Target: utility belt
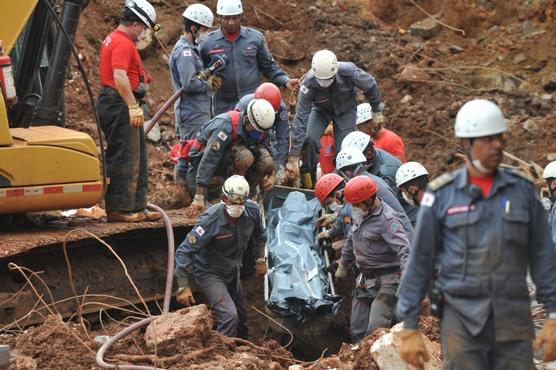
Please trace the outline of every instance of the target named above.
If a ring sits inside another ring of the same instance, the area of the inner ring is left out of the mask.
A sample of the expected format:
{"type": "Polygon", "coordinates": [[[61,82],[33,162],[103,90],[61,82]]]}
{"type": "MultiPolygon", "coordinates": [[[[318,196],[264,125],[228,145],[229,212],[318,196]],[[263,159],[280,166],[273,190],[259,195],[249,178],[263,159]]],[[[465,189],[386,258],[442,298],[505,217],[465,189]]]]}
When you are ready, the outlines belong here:
{"type": "Polygon", "coordinates": [[[395,267],[379,269],[374,269],[371,271],[361,272],[362,275],[367,279],[371,279],[390,274],[401,274],[401,270],[399,266],[395,267]]]}
{"type": "MultiPolygon", "coordinates": [[[[142,101],[143,101],[148,90],[148,88],[146,84],[142,82],[141,82],[133,92],[133,94],[137,100],[140,105],[142,101]]],[[[103,85],[101,88],[100,93],[104,95],[107,95],[121,97],[121,96],[117,90],[110,86],[103,85]]]]}

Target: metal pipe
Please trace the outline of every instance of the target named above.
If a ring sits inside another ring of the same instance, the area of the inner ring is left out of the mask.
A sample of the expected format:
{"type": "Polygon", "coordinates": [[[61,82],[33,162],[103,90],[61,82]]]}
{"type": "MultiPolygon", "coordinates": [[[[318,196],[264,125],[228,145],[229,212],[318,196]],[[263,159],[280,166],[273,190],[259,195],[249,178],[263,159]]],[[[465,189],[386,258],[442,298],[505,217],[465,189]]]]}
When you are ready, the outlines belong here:
{"type": "MultiPolygon", "coordinates": [[[[129,365],[118,365],[106,363],[103,358],[110,347],[120,339],[128,335],[132,332],[141,328],[147,325],[160,316],[154,316],[142,320],[133,324],[117,333],[102,345],[96,355],[96,362],[98,366],[102,368],[113,369],[148,370],[166,370],[151,366],[129,365]]],[[[157,206],[149,203],[146,208],[160,213],[164,223],[168,240],[168,261],[164,299],[163,308],[163,314],[169,312],[173,281],[174,259],[174,253],[175,249],[174,240],[173,229],[170,218],[164,210],[157,206]]]]}

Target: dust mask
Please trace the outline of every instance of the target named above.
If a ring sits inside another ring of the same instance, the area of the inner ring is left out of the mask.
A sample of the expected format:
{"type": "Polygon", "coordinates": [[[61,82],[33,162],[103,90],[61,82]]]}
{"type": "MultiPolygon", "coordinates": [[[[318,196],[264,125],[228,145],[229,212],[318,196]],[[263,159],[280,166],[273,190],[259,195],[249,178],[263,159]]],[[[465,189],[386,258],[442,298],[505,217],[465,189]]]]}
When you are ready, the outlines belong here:
{"type": "Polygon", "coordinates": [[[340,207],[340,205],[335,201],[333,202],[329,204],[328,203],[328,207],[332,212],[336,212],[340,207]]]}
{"type": "Polygon", "coordinates": [[[146,33],[147,35],[146,29],[144,30],[140,33],[138,37],[138,41],[141,41],[145,39],[146,37],[146,33]]]}
{"type": "Polygon", "coordinates": [[[317,82],[321,87],[326,88],[330,86],[334,81],[334,78],[329,78],[331,79],[322,80],[324,79],[316,79],[317,82]]]}
{"type": "Polygon", "coordinates": [[[352,216],[359,224],[367,214],[367,211],[365,211],[361,208],[352,206],[352,216]]]}
{"type": "Polygon", "coordinates": [[[226,204],[226,211],[230,217],[234,218],[238,218],[241,216],[245,209],[245,206],[243,205],[230,205],[226,204]]]}
{"type": "Polygon", "coordinates": [[[402,192],[402,196],[405,201],[411,206],[416,206],[415,201],[414,201],[412,196],[403,191],[402,192]]]}
{"type": "Polygon", "coordinates": [[[195,44],[198,45],[202,44],[207,38],[209,33],[210,32],[197,32],[197,34],[195,36],[195,44]]]}

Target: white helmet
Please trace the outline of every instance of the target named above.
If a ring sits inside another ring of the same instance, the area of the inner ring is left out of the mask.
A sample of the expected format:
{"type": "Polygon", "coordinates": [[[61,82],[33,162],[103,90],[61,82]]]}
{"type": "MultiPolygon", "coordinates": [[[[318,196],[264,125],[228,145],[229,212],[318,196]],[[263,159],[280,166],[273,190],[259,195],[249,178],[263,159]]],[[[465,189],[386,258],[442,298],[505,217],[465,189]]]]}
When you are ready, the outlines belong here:
{"type": "Polygon", "coordinates": [[[125,7],[131,10],[147,27],[152,29],[156,31],[158,26],[156,23],[156,13],[154,8],[148,1],[144,0],[125,0],[125,7]]]}
{"type": "Polygon", "coordinates": [[[185,18],[200,25],[207,27],[212,27],[213,21],[213,14],[211,10],[206,6],[202,4],[192,4],[186,8],[182,15],[185,18]]]}
{"type": "Polygon", "coordinates": [[[427,170],[426,170],[424,166],[417,162],[408,162],[401,165],[398,169],[395,176],[396,186],[398,187],[418,177],[429,174],[427,170]]]}
{"type": "Polygon", "coordinates": [[[556,178],[556,161],[553,161],[546,166],[543,172],[543,178],[546,179],[552,178],[556,178]]]}
{"type": "Polygon", "coordinates": [[[475,99],[464,104],[460,109],[457,114],[455,122],[455,136],[458,138],[473,138],[482,137],[504,133],[507,129],[506,121],[500,109],[497,105],[490,101],[482,99],[475,99]]]}
{"type": "Polygon", "coordinates": [[[239,175],[233,175],[224,182],[222,189],[223,194],[227,196],[231,200],[234,202],[244,202],[249,194],[250,190],[249,185],[247,181],[243,176],[239,175]]]}
{"type": "Polygon", "coordinates": [[[345,167],[351,166],[352,165],[366,163],[366,157],[357,147],[353,146],[341,150],[338,154],[336,158],[336,168],[340,170],[345,167]]]}
{"type": "Polygon", "coordinates": [[[363,132],[359,131],[354,131],[346,135],[341,144],[341,150],[346,149],[352,147],[356,147],[359,151],[363,152],[368,145],[371,140],[371,137],[363,132]]]}
{"type": "Polygon", "coordinates": [[[241,0],[218,0],[217,3],[216,11],[218,15],[225,16],[239,15],[243,13],[243,10],[241,0]]]}
{"type": "Polygon", "coordinates": [[[271,103],[264,99],[252,99],[249,103],[247,107],[247,115],[249,120],[254,127],[257,131],[262,131],[270,129],[274,124],[276,114],[273,107],[271,103]]]}
{"type": "Polygon", "coordinates": [[[332,51],[326,50],[325,49],[316,52],[312,59],[312,71],[314,75],[317,79],[325,80],[330,79],[334,77],[338,70],[338,64],[336,56],[332,51]]]}
{"type": "Polygon", "coordinates": [[[362,103],[357,106],[357,114],[356,125],[358,125],[364,122],[368,121],[372,119],[372,109],[370,104],[368,103],[362,103]]]}

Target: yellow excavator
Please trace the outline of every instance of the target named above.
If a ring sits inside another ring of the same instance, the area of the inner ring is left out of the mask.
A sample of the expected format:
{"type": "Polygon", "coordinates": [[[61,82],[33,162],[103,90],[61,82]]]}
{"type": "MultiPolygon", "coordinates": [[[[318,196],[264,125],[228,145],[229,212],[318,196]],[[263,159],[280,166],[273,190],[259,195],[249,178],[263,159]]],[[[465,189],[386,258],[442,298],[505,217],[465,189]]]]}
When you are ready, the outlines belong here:
{"type": "Polygon", "coordinates": [[[53,16],[49,13],[56,4],[55,0],[2,0],[0,6],[2,17],[0,24],[0,40],[3,50],[0,54],[0,80],[2,87],[0,97],[0,214],[12,214],[39,211],[89,207],[99,202],[103,191],[103,181],[97,147],[90,135],[65,128],[64,88],[71,51],[68,35],[75,34],[80,13],[87,0],[65,0],[63,7],[60,27],[54,27],[53,16]],[[14,89],[17,93],[17,99],[13,95],[14,89]],[[62,25],[67,34],[61,32],[62,25]]]}

